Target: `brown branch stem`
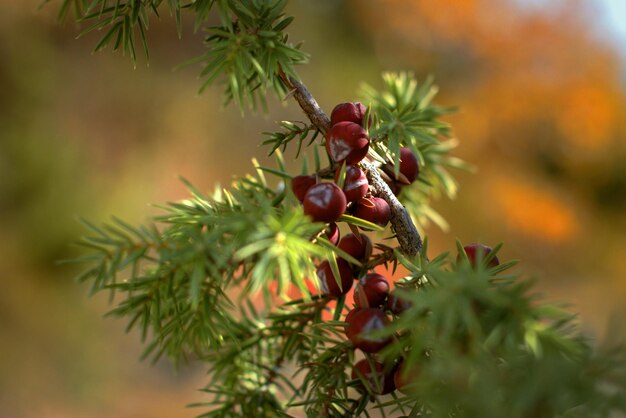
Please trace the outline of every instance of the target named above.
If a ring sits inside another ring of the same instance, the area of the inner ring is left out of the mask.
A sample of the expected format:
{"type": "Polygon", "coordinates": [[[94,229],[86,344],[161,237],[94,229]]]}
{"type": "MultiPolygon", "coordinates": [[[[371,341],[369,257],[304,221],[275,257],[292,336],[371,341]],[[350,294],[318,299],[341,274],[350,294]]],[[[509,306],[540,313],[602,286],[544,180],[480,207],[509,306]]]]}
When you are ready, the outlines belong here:
{"type": "MultiPolygon", "coordinates": [[[[360,163],[366,172],[372,194],[383,199],[389,204],[391,211],[391,227],[397,238],[402,252],[407,256],[414,257],[422,250],[422,239],[408,212],[382,178],[377,166],[371,162],[364,160],[360,163]]],[[[303,83],[281,72],[279,75],[281,79],[290,90],[290,94],[293,95],[303,111],[314,125],[325,135],[330,128],[330,120],[303,83]]]]}
{"type": "Polygon", "coordinates": [[[422,239],[406,208],[401,204],[395,195],[384,181],[376,166],[371,162],[364,160],[360,163],[365,170],[372,194],[383,199],[389,204],[391,211],[391,217],[390,222],[393,230],[400,245],[402,252],[407,255],[413,257],[422,251],[422,239]]]}

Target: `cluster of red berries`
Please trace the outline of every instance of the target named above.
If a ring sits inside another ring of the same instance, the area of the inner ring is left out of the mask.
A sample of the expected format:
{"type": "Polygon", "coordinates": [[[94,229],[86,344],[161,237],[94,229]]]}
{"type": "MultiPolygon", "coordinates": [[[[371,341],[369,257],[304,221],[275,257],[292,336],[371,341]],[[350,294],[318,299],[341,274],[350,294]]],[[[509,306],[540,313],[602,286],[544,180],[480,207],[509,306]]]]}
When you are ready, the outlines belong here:
{"type": "MultiPolygon", "coordinates": [[[[375,273],[370,273],[361,278],[354,293],[355,306],[345,317],[346,326],[345,331],[346,335],[355,347],[366,353],[370,354],[370,358],[358,361],[353,367],[351,378],[355,379],[359,378],[370,394],[381,395],[391,393],[396,389],[405,394],[407,387],[415,381],[419,373],[419,366],[415,365],[406,371],[401,359],[385,365],[373,358],[382,349],[392,342],[392,337],[379,337],[374,333],[381,331],[391,323],[388,314],[399,316],[412,306],[410,302],[397,296],[393,291],[389,291],[389,284],[383,276],[375,273]]],[[[491,247],[478,243],[472,243],[463,248],[471,265],[476,265],[480,260],[487,261],[488,267],[495,267],[499,265],[499,261],[496,256],[488,257],[492,251],[491,247]]]]}
{"type": "Polygon", "coordinates": [[[419,174],[419,163],[414,153],[409,148],[403,147],[400,150],[400,156],[399,173],[396,177],[394,173],[393,165],[388,163],[382,166],[383,172],[383,178],[387,183],[394,194],[398,195],[403,187],[412,183],[416,180],[419,174]]]}
{"type": "MultiPolygon", "coordinates": [[[[291,184],[292,191],[303,205],[304,211],[313,221],[327,223],[326,235],[330,242],[362,264],[366,264],[372,253],[372,242],[366,234],[349,234],[341,238],[336,221],[347,211],[353,215],[384,227],[390,220],[390,208],[385,200],[370,195],[367,177],[357,165],[367,154],[369,146],[369,137],[363,123],[367,110],[360,102],[338,104],[331,113],[331,127],[326,136],[326,149],[331,159],[338,165],[345,164],[345,178],[342,188],[338,185],[341,169],[336,170],[333,182],[324,182],[314,175],[301,175],[293,178],[291,184]]],[[[328,260],[323,262],[316,268],[322,292],[336,299],[350,292],[356,278],[357,284],[353,294],[355,306],[345,317],[345,334],[354,347],[370,355],[368,359],[359,360],[353,367],[352,378],[362,380],[368,392],[380,395],[390,393],[397,388],[401,391],[415,378],[416,370],[403,371],[401,360],[387,366],[375,359],[377,353],[392,342],[393,337],[381,337],[375,334],[391,324],[389,315],[398,316],[411,307],[410,303],[396,295],[385,277],[377,273],[361,269],[342,258],[337,258],[339,278],[335,277],[328,260]]],[[[393,177],[393,165],[383,166],[384,178],[395,193],[404,185],[415,181],[419,173],[418,161],[410,149],[401,147],[399,176],[393,177]]],[[[468,258],[475,261],[479,250],[485,255],[492,249],[480,244],[473,244],[465,248],[468,258]]]]}
{"type": "MultiPolygon", "coordinates": [[[[315,222],[323,222],[332,224],[348,210],[355,216],[384,227],[389,221],[391,213],[389,206],[385,200],[368,194],[369,185],[366,175],[357,165],[367,154],[369,147],[369,137],[363,122],[367,111],[364,105],[358,102],[350,102],[337,105],[331,113],[331,127],[326,135],[326,149],[331,159],[338,165],[346,164],[344,181],[342,187],[337,186],[342,169],[336,171],[334,182],[320,182],[316,175],[302,175],[292,178],[291,187],[295,195],[303,204],[305,214],[309,215],[315,222]]],[[[402,148],[399,180],[404,183],[414,182],[419,172],[418,162],[414,154],[407,148],[402,148]]],[[[387,177],[390,185],[395,181],[387,177]]]]}
{"type": "MultiPolygon", "coordinates": [[[[326,135],[326,149],[331,159],[338,165],[345,165],[345,176],[342,187],[338,186],[341,169],[336,170],[333,182],[320,182],[316,175],[301,175],[293,178],[291,184],[292,191],[303,205],[305,213],[315,221],[328,223],[326,237],[340,249],[362,263],[366,263],[371,255],[373,246],[371,240],[364,234],[349,234],[341,238],[336,222],[347,210],[355,216],[381,226],[386,226],[392,213],[386,200],[369,195],[369,185],[366,175],[357,165],[367,154],[369,147],[369,138],[364,122],[368,110],[363,104],[356,102],[338,104],[331,113],[331,127],[326,135]]],[[[355,307],[346,318],[347,323],[346,334],[356,348],[368,353],[377,352],[389,343],[390,339],[373,338],[367,334],[371,331],[387,326],[389,321],[383,307],[397,315],[408,308],[408,304],[391,293],[389,283],[383,276],[376,273],[369,273],[360,279],[354,292],[355,307]]],[[[318,266],[317,273],[323,293],[337,299],[352,289],[355,279],[359,279],[359,269],[340,257],[337,261],[340,278],[336,280],[328,260],[318,266]]],[[[392,189],[396,180],[405,184],[415,181],[419,172],[418,160],[408,148],[401,148],[400,177],[393,181],[388,174],[385,178],[392,189]]],[[[377,375],[370,367],[381,368],[382,364],[361,361],[355,365],[353,376],[377,375]]],[[[392,389],[386,381],[382,392],[371,386],[370,391],[375,393],[389,393],[392,389]]],[[[393,167],[388,166],[383,168],[389,175],[393,167]]]]}
{"type": "Polygon", "coordinates": [[[354,293],[355,306],[346,316],[344,320],[346,324],[345,331],[346,336],[352,343],[354,347],[370,355],[369,359],[362,359],[354,364],[351,376],[354,380],[359,378],[369,393],[380,395],[387,394],[397,389],[402,391],[409,380],[401,367],[401,362],[394,361],[390,364],[385,364],[375,359],[376,354],[392,342],[393,337],[389,336],[383,337],[375,334],[390,325],[389,315],[398,316],[411,307],[410,302],[399,297],[394,291],[390,291],[390,286],[385,277],[376,273],[369,273],[360,279],[354,293]]]}

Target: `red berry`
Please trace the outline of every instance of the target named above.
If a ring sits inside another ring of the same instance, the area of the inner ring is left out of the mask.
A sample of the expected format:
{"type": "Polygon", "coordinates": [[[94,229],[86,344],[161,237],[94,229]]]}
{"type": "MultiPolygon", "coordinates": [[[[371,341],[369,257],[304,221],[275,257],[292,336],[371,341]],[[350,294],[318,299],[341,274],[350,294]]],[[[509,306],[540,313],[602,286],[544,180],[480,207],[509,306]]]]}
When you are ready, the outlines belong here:
{"type": "Polygon", "coordinates": [[[355,307],[346,314],[346,316],[344,320],[344,322],[349,323],[357,312],[358,312],[362,309],[361,308],[355,307]]]}
{"type": "Polygon", "coordinates": [[[310,187],[316,184],[316,176],[299,175],[292,178],[291,183],[291,187],[294,194],[300,202],[303,202],[305,196],[310,187]]]}
{"type": "Polygon", "coordinates": [[[340,289],[328,261],[324,261],[317,269],[317,275],[319,279],[322,292],[331,296],[331,297],[338,298],[344,294],[348,293],[353,284],[353,280],[352,271],[349,265],[345,260],[337,259],[337,263],[339,268],[340,279],[342,288],[340,289]]]}
{"type": "Polygon", "coordinates": [[[419,174],[419,164],[417,159],[413,152],[408,148],[404,147],[400,149],[400,173],[402,173],[410,183],[413,183],[419,174]]]}
{"type": "Polygon", "coordinates": [[[388,203],[384,199],[376,197],[372,198],[377,208],[378,214],[376,223],[381,226],[385,226],[389,223],[391,216],[391,210],[388,203]]]}
{"type": "MultiPolygon", "coordinates": [[[[343,184],[343,190],[348,202],[354,202],[364,197],[368,190],[369,185],[365,174],[362,170],[355,166],[350,165],[346,167],[344,186],[343,184]]],[[[335,178],[335,182],[338,182],[340,173],[340,169],[336,171],[335,178]]]]}
{"type": "Polygon", "coordinates": [[[370,273],[360,279],[354,293],[354,299],[356,306],[364,308],[371,307],[378,307],[384,303],[389,293],[390,286],[385,277],[376,273],[370,273]]]}
{"type": "Polygon", "coordinates": [[[373,353],[380,351],[391,342],[391,337],[372,336],[370,333],[380,331],[390,324],[390,321],[382,310],[374,308],[365,308],[360,310],[351,317],[345,331],[346,335],[355,347],[360,349],[364,352],[373,353]]]}
{"type": "Polygon", "coordinates": [[[352,379],[360,379],[364,385],[368,392],[379,395],[389,394],[395,390],[394,375],[393,370],[389,370],[385,371],[385,367],[382,363],[372,360],[362,359],[353,366],[351,375],[352,379]]]}
{"type": "Polygon", "coordinates": [[[305,196],[303,201],[304,209],[304,213],[312,217],[314,222],[335,222],[345,211],[347,203],[344,193],[339,187],[332,183],[320,183],[310,187],[305,196]]]}
{"type": "MultiPolygon", "coordinates": [[[[367,109],[362,103],[358,102],[348,102],[339,104],[332,110],[331,115],[331,126],[332,126],[340,122],[347,121],[355,123],[363,127],[363,117],[365,116],[367,109]]],[[[371,125],[371,118],[370,120],[367,126],[371,125]]]]}
{"type": "Polygon", "coordinates": [[[340,232],[338,227],[336,223],[335,222],[331,222],[326,230],[326,236],[331,243],[335,245],[337,245],[340,239],[340,232]]]}
{"type": "Polygon", "coordinates": [[[361,198],[357,203],[354,210],[354,215],[362,219],[364,219],[380,226],[384,226],[389,222],[391,215],[390,207],[385,200],[377,197],[361,198]]]}
{"type": "Polygon", "coordinates": [[[377,207],[370,196],[369,198],[363,198],[356,202],[356,204],[354,207],[354,215],[365,220],[375,223],[377,216],[377,207]]]}
{"type": "Polygon", "coordinates": [[[369,144],[369,139],[366,131],[358,124],[351,122],[340,122],[330,128],[326,135],[326,148],[328,153],[333,161],[340,163],[344,161],[348,164],[355,164],[362,160],[367,155],[369,144]]]}
{"type": "Polygon", "coordinates": [[[353,234],[348,234],[341,239],[337,247],[342,250],[361,262],[366,262],[370,256],[372,252],[372,245],[371,241],[367,235],[360,234],[360,238],[353,234]]]}
{"type": "Polygon", "coordinates": [[[406,363],[403,362],[395,372],[394,375],[394,383],[397,390],[404,394],[411,394],[411,389],[419,375],[419,367],[415,364],[411,369],[407,370],[406,363]]]}
{"type": "Polygon", "coordinates": [[[399,297],[395,290],[390,292],[387,301],[387,307],[390,311],[396,315],[400,315],[404,312],[412,307],[412,303],[411,302],[399,297]]]}
{"type": "MultiPolygon", "coordinates": [[[[484,244],[478,243],[473,243],[464,247],[464,250],[471,264],[475,266],[478,259],[478,252],[480,251],[482,254],[481,260],[485,260],[488,254],[494,249],[484,244]]],[[[488,266],[491,267],[497,267],[500,263],[498,258],[499,257],[495,256],[489,261],[488,266]]]]}

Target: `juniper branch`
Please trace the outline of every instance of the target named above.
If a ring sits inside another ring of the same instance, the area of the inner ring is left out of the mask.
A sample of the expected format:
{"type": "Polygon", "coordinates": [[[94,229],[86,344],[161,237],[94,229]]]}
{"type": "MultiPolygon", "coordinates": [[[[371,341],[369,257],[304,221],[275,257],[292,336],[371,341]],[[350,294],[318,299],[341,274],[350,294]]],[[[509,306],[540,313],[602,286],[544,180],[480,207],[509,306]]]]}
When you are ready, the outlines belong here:
{"type": "MultiPolygon", "coordinates": [[[[391,225],[400,245],[402,253],[414,258],[422,249],[422,239],[408,212],[382,178],[375,164],[364,160],[360,163],[366,170],[366,174],[372,191],[374,195],[383,199],[389,204],[391,211],[391,225]]],[[[315,99],[304,84],[292,77],[288,77],[281,72],[280,77],[290,90],[290,94],[293,95],[303,111],[314,125],[325,135],[330,128],[330,119],[320,107],[315,99]]]]}

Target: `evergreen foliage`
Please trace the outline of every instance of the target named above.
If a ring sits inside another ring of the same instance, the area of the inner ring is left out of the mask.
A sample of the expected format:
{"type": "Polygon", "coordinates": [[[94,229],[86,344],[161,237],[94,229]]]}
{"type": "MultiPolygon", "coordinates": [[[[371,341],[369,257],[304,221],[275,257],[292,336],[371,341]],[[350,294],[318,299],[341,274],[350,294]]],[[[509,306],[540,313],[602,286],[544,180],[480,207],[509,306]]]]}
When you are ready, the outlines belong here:
{"type": "Polygon", "coordinates": [[[382,163],[392,162],[394,174],[398,176],[400,147],[409,147],[417,157],[422,169],[417,183],[408,188],[403,189],[403,203],[416,221],[421,225],[426,225],[429,220],[445,229],[449,225],[430,205],[430,198],[439,197],[442,193],[451,199],[456,195],[458,186],[455,180],[448,171],[449,168],[469,170],[472,166],[449,154],[456,146],[449,124],[439,120],[439,117],[453,112],[454,108],[436,106],[432,102],[439,89],[433,84],[432,78],[428,78],[420,85],[411,73],[383,73],[384,90],[380,92],[365,84],[360,91],[366,103],[371,103],[372,114],[378,115],[371,136],[380,140],[374,142],[371,153],[382,163]]]}
{"type": "Polygon", "coordinates": [[[227,0],[193,0],[189,2],[178,0],[63,0],[58,17],[64,19],[73,9],[75,19],[88,25],[78,36],[84,35],[95,30],[102,30],[104,34],[94,48],[97,52],[108,47],[128,53],[133,61],[137,60],[136,44],[140,43],[147,59],[149,55],[147,35],[151,16],[160,17],[159,10],[164,3],[171,14],[175,16],[178,35],[182,34],[181,11],[188,8],[196,17],[194,30],[203,29],[207,34],[205,41],[207,52],[186,64],[202,62],[203,68],[200,74],[205,80],[202,89],[219,79],[226,83],[225,95],[226,103],[233,100],[242,108],[246,103],[253,107],[259,103],[265,108],[268,85],[281,97],[287,92],[279,79],[279,73],[296,76],[294,66],[307,62],[307,56],[296,46],[291,44],[285,31],[294,18],[283,13],[287,0],[266,1],[262,0],[247,1],[227,0]],[[206,23],[212,9],[216,9],[221,26],[208,26],[206,23]]]}
{"type": "MultiPolygon", "coordinates": [[[[277,158],[276,168],[255,167],[254,174],[236,180],[230,187],[206,196],[189,185],[191,198],[162,206],[164,213],[146,226],[134,227],[118,219],[99,227],[84,221],[91,234],[80,241],[89,253],[75,261],[90,265],[79,279],[90,283],[94,292],[122,293],[110,315],[126,318],[129,329],[138,328],[146,345],[145,356],[157,359],[165,355],[176,361],[191,356],[208,364],[207,402],[197,405],[203,417],[274,417],[305,413],[309,416],[327,416],[536,417],[594,417],[623,416],[626,411],[626,361],[624,349],[599,350],[575,328],[574,317],[558,307],[541,303],[531,292],[531,283],[509,272],[514,262],[490,265],[499,248],[472,261],[459,243],[455,254],[427,255],[427,244],[415,258],[390,245],[377,244],[373,257],[364,264],[330,242],[325,236],[326,224],[311,222],[287,184],[292,176],[286,171],[280,150],[297,143],[298,156],[305,146],[314,154],[316,177],[330,180],[339,168],[339,185],[345,181],[345,166],[322,164],[324,149],[319,137],[327,127],[283,120],[279,131],[267,133],[264,143],[277,158]],[[320,291],[315,269],[320,261],[328,259],[335,277],[339,278],[338,256],[353,264],[358,278],[378,266],[404,267],[409,273],[395,285],[399,295],[411,304],[406,312],[394,316],[391,325],[373,333],[372,338],[390,337],[393,342],[377,354],[362,354],[369,361],[379,360],[391,368],[407,370],[401,376],[411,382],[405,391],[377,397],[349,373],[359,355],[344,334],[347,307],[344,296],[335,301],[320,291]],[[292,300],[288,296],[295,290],[301,295],[292,300]],[[268,183],[265,174],[277,177],[268,183]]],[[[196,14],[196,29],[205,28],[207,53],[195,60],[203,64],[204,87],[219,80],[226,81],[225,97],[242,107],[262,103],[270,87],[281,97],[293,88],[294,66],[306,61],[306,55],[288,42],[285,30],[293,19],[283,14],[286,1],[252,0],[198,0],[189,2],[152,0],[63,0],[60,13],[63,18],[73,9],[77,20],[91,25],[85,31],[105,29],[96,51],[108,46],[126,51],[136,60],[135,37],[139,36],[147,54],[146,32],[150,17],[166,6],[175,17],[180,34],[182,10],[196,14]],[[204,27],[214,11],[221,26],[204,27]]],[[[449,125],[438,118],[453,110],[432,104],[436,91],[430,79],[421,84],[409,73],[386,73],[382,92],[365,85],[362,92],[372,117],[370,158],[398,176],[400,147],[411,148],[422,167],[418,182],[403,189],[399,198],[416,221],[445,223],[430,207],[430,199],[443,194],[452,197],[458,188],[448,169],[468,169],[467,164],[450,155],[455,145],[449,125]]],[[[345,213],[339,220],[358,234],[358,226],[381,232],[384,228],[345,213]]],[[[305,158],[302,172],[309,172],[305,158]]]]}

